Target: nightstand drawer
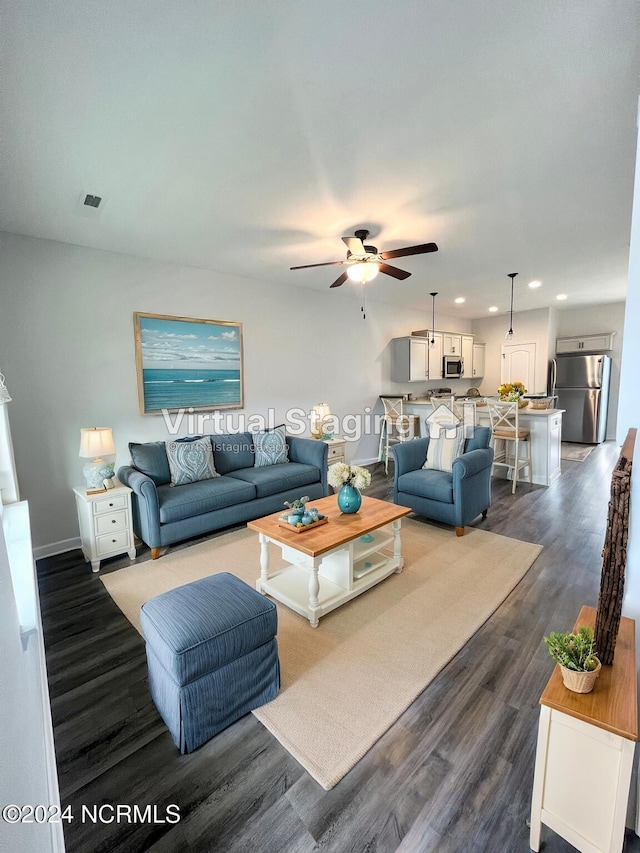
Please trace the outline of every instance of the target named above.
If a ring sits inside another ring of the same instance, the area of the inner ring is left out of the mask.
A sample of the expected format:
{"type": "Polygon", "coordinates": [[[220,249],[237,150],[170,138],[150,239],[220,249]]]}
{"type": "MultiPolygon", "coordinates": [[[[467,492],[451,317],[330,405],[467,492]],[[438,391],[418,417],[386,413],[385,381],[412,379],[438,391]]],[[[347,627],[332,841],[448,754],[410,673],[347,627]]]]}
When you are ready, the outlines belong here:
{"type": "Polygon", "coordinates": [[[114,533],[111,535],[105,535],[96,537],[96,553],[99,558],[113,553],[117,554],[121,553],[129,548],[129,531],[125,529],[114,533]]]}
{"type": "Polygon", "coordinates": [[[328,446],[328,462],[330,463],[336,460],[336,456],[342,461],[344,457],[344,445],[345,444],[341,443],[335,446],[328,446]]]}
{"type": "Polygon", "coordinates": [[[96,535],[105,534],[115,531],[119,531],[128,528],[128,514],[126,510],[122,510],[108,514],[103,514],[96,517],[94,520],[96,535]]]}
{"type": "Polygon", "coordinates": [[[99,515],[105,513],[112,513],[115,509],[127,509],[128,495],[118,495],[111,498],[106,498],[93,501],[93,511],[94,515],[99,515]]]}

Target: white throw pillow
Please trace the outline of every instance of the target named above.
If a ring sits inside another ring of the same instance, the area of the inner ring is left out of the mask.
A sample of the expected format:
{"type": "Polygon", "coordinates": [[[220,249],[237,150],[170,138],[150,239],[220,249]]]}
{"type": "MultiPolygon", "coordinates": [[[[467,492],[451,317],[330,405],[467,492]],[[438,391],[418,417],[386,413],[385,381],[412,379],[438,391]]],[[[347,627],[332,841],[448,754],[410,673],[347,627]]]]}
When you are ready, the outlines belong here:
{"type": "Polygon", "coordinates": [[[423,465],[423,469],[433,469],[448,472],[452,472],[452,466],[455,459],[462,454],[464,446],[464,434],[462,426],[458,426],[455,430],[451,428],[442,428],[438,437],[431,436],[428,447],[426,460],[423,465]]]}

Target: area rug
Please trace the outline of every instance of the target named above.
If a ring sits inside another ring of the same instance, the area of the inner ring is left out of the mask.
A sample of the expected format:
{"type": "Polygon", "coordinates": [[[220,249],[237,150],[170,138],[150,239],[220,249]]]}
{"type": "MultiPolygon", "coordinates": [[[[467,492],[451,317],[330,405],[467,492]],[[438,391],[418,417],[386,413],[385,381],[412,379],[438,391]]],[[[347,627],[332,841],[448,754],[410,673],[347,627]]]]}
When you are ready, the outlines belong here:
{"type": "MultiPolygon", "coordinates": [[[[285,606],[278,604],[278,640],[282,678],[281,692],[274,701],[252,712],[326,791],[333,787],[365,754],[512,591],[539,555],[542,547],[472,528],[461,538],[452,531],[405,518],[402,527],[402,549],[405,560],[404,569],[321,619],[317,629],[285,606]]],[[[253,586],[259,573],[259,546],[257,534],[244,529],[102,576],[101,581],[124,614],[139,631],[139,609],[144,601],[167,590],[217,572],[231,572],[253,586]]],[[[271,571],[283,565],[279,549],[271,545],[271,571]]]]}
{"type": "Polygon", "coordinates": [[[594,449],[594,446],[586,446],[582,444],[576,444],[565,442],[561,442],[561,459],[569,461],[574,461],[583,462],[591,454],[594,449]]]}

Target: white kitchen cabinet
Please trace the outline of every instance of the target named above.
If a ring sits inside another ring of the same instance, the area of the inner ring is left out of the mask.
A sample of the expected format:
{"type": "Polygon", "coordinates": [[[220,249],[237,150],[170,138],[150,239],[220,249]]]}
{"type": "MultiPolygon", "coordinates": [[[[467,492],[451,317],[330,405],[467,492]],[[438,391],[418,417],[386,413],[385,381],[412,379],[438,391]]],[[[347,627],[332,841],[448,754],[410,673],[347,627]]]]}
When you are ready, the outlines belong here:
{"type": "MultiPolygon", "coordinates": [[[[529,408],[519,410],[519,426],[530,431],[531,454],[533,467],[532,478],[535,485],[551,486],[561,475],[561,465],[560,456],[561,450],[562,410],[553,409],[539,410],[529,408]]],[[[478,407],[476,414],[478,424],[482,426],[490,426],[490,418],[486,408],[478,407]]],[[[501,476],[505,473],[498,470],[497,475],[501,476]]]]}
{"type": "Polygon", "coordinates": [[[604,352],[613,349],[613,339],[615,332],[589,335],[558,338],[556,342],[556,350],[557,354],[571,353],[604,352]]]}
{"type": "Polygon", "coordinates": [[[396,338],[392,340],[391,367],[391,379],[395,382],[425,381],[428,377],[429,359],[429,344],[427,338],[408,337],[396,338]]]}
{"type": "Polygon", "coordinates": [[[485,370],[485,343],[473,343],[473,361],[472,374],[473,378],[480,378],[484,376],[485,370]]]}
{"type": "Polygon", "coordinates": [[[453,355],[460,356],[462,347],[462,336],[459,334],[444,332],[443,335],[443,355],[453,355]]]}
{"type": "Polygon", "coordinates": [[[467,378],[472,378],[473,374],[473,363],[474,339],[472,335],[461,335],[461,353],[463,361],[463,370],[462,377],[467,378]]]}

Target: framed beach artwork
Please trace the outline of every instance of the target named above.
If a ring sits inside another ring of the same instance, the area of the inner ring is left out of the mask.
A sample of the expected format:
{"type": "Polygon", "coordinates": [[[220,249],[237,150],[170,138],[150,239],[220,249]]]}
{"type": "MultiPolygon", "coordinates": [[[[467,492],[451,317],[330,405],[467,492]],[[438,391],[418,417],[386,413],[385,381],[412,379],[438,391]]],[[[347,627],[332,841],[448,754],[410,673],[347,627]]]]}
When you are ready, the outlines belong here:
{"type": "Polygon", "coordinates": [[[160,414],[164,411],[176,411],[182,409],[207,410],[243,407],[243,358],[242,323],[161,315],[134,312],[134,320],[139,403],[141,414],[160,414]]]}

